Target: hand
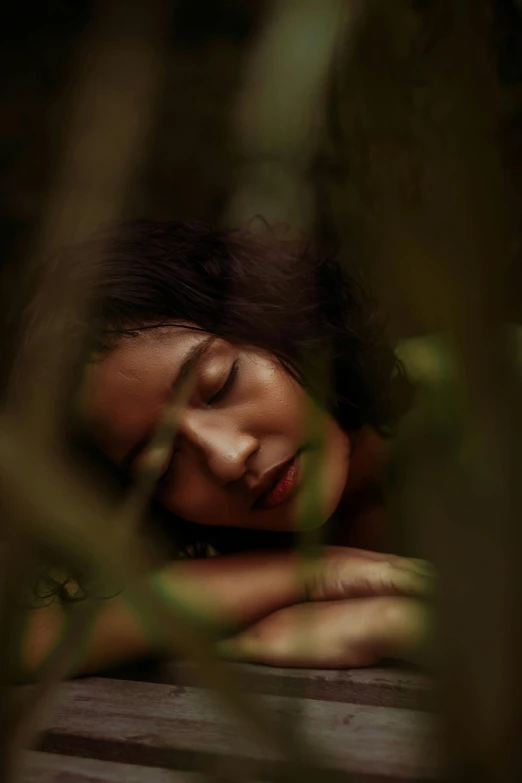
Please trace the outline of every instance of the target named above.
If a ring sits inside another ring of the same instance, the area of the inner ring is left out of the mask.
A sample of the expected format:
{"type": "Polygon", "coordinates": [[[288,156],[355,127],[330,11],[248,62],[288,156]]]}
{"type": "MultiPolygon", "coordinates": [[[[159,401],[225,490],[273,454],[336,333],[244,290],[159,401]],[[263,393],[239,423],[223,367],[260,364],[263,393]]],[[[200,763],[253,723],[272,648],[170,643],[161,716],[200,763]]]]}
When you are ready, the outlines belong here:
{"type": "Polygon", "coordinates": [[[221,643],[219,650],[224,657],[279,666],[293,666],[333,668],[370,666],[387,657],[415,660],[429,633],[429,614],[427,604],[420,599],[433,597],[435,569],[424,561],[344,547],[327,547],[319,558],[302,563],[305,592],[309,602],[281,608],[265,617],[233,638],[221,643]]]}
{"type": "Polygon", "coordinates": [[[407,596],[421,598],[432,598],[434,590],[435,569],[426,561],[346,547],[326,547],[320,557],[304,561],[302,565],[306,599],[313,601],[320,601],[353,598],[365,598],[383,596],[407,596]]]}
{"type": "Polygon", "coordinates": [[[234,638],[221,643],[218,649],[222,656],[231,659],[276,666],[328,668],[349,668],[375,665],[384,658],[394,658],[416,662],[429,636],[431,626],[427,605],[416,599],[400,597],[380,597],[332,601],[295,605],[275,612],[234,638]]]}

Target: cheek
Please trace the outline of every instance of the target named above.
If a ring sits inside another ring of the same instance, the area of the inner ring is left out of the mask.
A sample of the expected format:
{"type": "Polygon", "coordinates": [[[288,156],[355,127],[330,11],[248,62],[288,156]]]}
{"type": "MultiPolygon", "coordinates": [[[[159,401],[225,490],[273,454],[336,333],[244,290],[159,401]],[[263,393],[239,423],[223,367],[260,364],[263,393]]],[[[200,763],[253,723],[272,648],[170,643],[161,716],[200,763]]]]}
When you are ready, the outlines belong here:
{"type": "Polygon", "coordinates": [[[163,506],[172,513],[188,521],[196,524],[213,526],[218,525],[224,526],[230,524],[230,518],[235,519],[245,513],[244,509],[234,501],[234,497],[210,477],[190,460],[185,461],[181,460],[178,469],[162,491],[158,493],[158,499],[163,506]]]}
{"type": "Polygon", "coordinates": [[[247,425],[260,435],[267,434],[281,435],[299,438],[304,431],[307,411],[307,399],[303,388],[286,371],[280,364],[266,357],[252,356],[246,363],[245,401],[247,402],[249,419],[247,425]]]}
{"type": "Polygon", "coordinates": [[[183,465],[177,469],[175,477],[172,477],[168,483],[158,495],[160,502],[171,512],[189,521],[205,524],[210,509],[216,509],[216,494],[209,483],[202,480],[201,472],[196,470],[187,470],[183,465]]]}

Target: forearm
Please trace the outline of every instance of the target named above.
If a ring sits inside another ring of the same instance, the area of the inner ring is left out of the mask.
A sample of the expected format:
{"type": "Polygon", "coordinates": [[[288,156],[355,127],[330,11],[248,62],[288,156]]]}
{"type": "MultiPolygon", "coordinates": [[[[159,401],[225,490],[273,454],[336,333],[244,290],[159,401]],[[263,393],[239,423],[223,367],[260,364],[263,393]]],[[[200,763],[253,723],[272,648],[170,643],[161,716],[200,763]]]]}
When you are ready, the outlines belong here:
{"type": "Polygon", "coordinates": [[[278,609],[304,600],[306,594],[303,561],[297,553],[290,551],[275,552],[254,552],[171,564],[164,569],[165,586],[177,590],[177,595],[191,597],[202,612],[223,627],[235,628],[247,625],[278,609]]]}
{"type": "MultiPolygon", "coordinates": [[[[285,553],[256,553],[173,563],[148,578],[163,595],[175,597],[177,601],[194,609],[216,629],[222,629],[224,635],[248,625],[277,610],[300,601],[304,596],[303,583],[296,554],[285,553]]],[[[98,610],[87,633],[87,643],[74,673],[84,674],[151,655],[172,654],[176,651],[153,641],[150,635],[131,608],[124,591],[119,597],[101,600],[98,610]]],[[[22,667],[25,672],[35,672],[59,642],[67,627],[67,606],[57,602],[50,606],[30,612],[22,652],[22,667]]]]}
{"type": "MultiPolygon", "coordinates": [[[[179,608],[183,606],[207,622],[210,640],[231,635],[307,598],[313,601],[335,601],[342,599],[383,596],[423,596],[431,594],[432,576],[428,567],[421,562],[360,550],[328,547],[319,559],[309,562],[306,568],[295,552],[253,553],[196,561],[175,562],[144,578],[151,581],[149,585],[167,598],[172,597],[179,608]]],[[[123,592],[119,597],[99,601],[97,614],[88,630],[87,641],[74,673],[91,673],[101,669],[152,655],[171,655],[176,652],[175,645],[160,638],[156,629],[141,622],[131,608],[132,594],[123,592]]],[[[29,625],[24,641],[22,662],[25,672],[33,672],[43,663],[59,642],[66,628],[67,610],[64,604],[55,603],[49,607],[31,612],[29,625]]]]}

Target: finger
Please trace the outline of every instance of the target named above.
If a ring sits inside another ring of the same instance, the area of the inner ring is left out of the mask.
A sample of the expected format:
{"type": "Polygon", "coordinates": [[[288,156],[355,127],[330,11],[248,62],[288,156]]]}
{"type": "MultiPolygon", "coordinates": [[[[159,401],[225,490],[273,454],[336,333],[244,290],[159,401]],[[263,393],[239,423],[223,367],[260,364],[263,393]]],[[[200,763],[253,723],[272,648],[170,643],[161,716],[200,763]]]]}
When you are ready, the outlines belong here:
{"type": "Polygon", "coordinates": [[[436,582],[429,571],[405,561],[407,559],[394,557],[390,560],[367,560],[362,558],[342,559],[335,558],[328,561],[311,565],[305,575],[307,581],[308,597],[312,600],[328,600],[348,598],[388,596],[408,596],[428,599],[433,597],[436,582]]]}
{"type": "Polygon", "coordinates": [[[377,552],[358,548],[337,546],[327,546],[324,550],[327,557],[344,559],[359,558],[382,562],[390,562],[402,567],[424,573],[434,577],[436,576],[436,569],[429,561],[422,559],[405,557],[390,553],[377,552]]]}
{"type": "Polygon", "coordinates": [[[423,574],[433,579],[437,579],[437,572],[433,564],[426,560],[415,558],[408,558],[396,556],[395,558],[391,558],[390,562],[393,562],[396,566],[423,574]]]}

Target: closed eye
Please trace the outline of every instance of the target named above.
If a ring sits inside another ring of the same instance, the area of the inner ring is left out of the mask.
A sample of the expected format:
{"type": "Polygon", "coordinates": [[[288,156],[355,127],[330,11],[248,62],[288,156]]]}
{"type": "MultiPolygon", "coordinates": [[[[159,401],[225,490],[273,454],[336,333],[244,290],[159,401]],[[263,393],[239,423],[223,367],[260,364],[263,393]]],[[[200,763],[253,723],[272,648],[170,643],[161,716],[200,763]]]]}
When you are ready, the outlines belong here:
{"type": "MultiPolygon", "coordinates": [[[[239,369],[239,361],[237,358],[232,366],[228,375],[225,381],[218,391],[214,393],[207,403],[208,406],[219,402],[226,398],[227,394],[230,392],[237,377],[239,369]]],[[[179,448],[174,448],[168,464],[165,470],[158,480],[157,485],[159,491],[168,481],[172,471],[174,458],[179,451],[179,448]]]]}
{"type": "Polygon", "coordinates": [[[224,383],[216,393],[209,399],[207,404],[211,405],[221,401],[226,398],[227,394],[230,392],[237,377],[239,368],[238,360],[236,359],[232,366],[227,378],[224,383]]]}

